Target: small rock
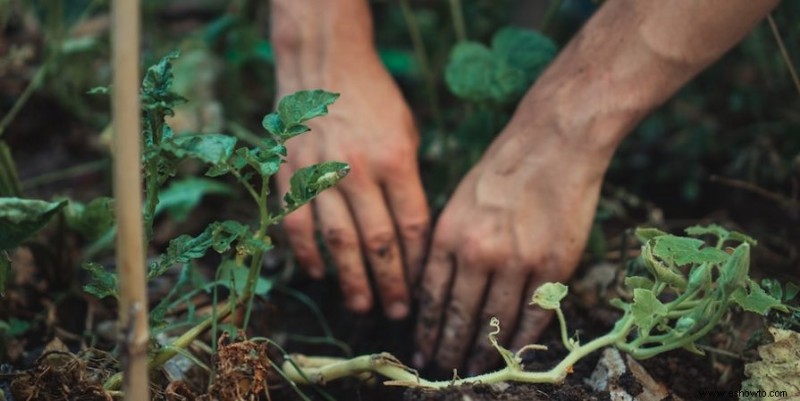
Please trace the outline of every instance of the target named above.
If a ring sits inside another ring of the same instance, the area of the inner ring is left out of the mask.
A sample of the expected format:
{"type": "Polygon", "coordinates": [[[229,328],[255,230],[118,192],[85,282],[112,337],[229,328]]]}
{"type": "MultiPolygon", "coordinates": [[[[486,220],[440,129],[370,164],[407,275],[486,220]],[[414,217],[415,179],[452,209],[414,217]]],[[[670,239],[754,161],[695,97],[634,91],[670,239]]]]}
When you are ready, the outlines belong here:
{"type": "Polygon", "coordinates": [[[659,401],[667,399],[679,401],[679,397],[673,394],[662,384],[653,379],[641,365],[628,355],[623,358],[622,354],[615,348],[606,348],[603,354],[590,378],[585,382],[596,391],[608,391],[612,401],[659,401]]]}

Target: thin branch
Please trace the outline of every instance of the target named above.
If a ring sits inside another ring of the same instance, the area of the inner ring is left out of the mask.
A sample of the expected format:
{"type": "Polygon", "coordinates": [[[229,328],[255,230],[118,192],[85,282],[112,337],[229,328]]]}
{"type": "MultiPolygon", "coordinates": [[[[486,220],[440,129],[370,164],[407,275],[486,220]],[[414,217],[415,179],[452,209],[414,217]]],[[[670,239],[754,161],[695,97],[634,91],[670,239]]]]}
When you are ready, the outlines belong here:
{"type": "Polygon", "coordinates": [[[793,63],[790,57],[779,32],[777,25],[774,19],[771,14],[768,17],[768,21],[779,48],[782,57],[789,71],[799,95],[800,93],[800,78],[799,78],[793,63]]]}

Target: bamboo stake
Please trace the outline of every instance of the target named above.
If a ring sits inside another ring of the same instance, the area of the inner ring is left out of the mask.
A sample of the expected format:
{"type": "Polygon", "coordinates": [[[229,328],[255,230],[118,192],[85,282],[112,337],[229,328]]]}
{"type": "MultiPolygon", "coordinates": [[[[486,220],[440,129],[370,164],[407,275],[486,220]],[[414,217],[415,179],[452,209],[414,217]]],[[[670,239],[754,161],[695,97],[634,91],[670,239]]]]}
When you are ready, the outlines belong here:
{"type": "Polygon", "coordinates": [[[120,287],[119,325],[121,332],[120,339],[123,358],[124,377],[123,381],[124,399],[130,401],[149,401],[149,379],[147,367],[147,356],[148,334],[143,234],[140,153],[139,54],[140,0],[114,0],[112,4],[112,53],[113,75],[112,104],[114,139],[114,189],[118,227],[117,244],[117,259],[120,287]]]}

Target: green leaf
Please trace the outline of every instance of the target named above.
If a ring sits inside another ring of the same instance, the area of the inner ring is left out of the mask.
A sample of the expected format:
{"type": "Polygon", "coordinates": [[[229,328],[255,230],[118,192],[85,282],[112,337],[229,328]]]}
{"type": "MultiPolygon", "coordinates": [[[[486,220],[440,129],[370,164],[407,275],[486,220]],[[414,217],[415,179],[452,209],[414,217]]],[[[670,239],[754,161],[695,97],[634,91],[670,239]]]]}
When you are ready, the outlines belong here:
{"type": "Polygon", "coordinates": [[[450,90],[457,96],[463,99],[478,103],[493,103],[504,104],[512,102],[526,88],[526,79],[523,71],[514,68],[502,59],[498,58],[491,50],[482,44],[470,42],[461,42],[454,47],[445,71],[445,80],[450,90]]]}
{"type": "Polygon", "coordinates": [[[172,108],[178,104],[185,102],[186,99],[170,90],[172,85],[173,79],[172,66],[171,61],[179,57],[179,51],[175,50],[165,55],[160,61],[146,70],[142,85],[142,105],[143,109],[148,110],[160,109],[166,115],[173,115],[172,108]]]}
{"type": "Polygon", "coordinates": [[[788,282],[785,285],[784,297],[783,295],[782,299],[784,302],[788,302],[794,299],[800,292],[800,286],[792,282],[788,282]]]}
{"type": "Polygon", "coordinates": [[[65,222],[69,228],[78,232],[91,241],[95,241],[101,237],[114,227],[115,223],[114,200],[108,197],[99,197],[86,204],[74,201],[70,201],[68,205],[64,210],[65,222]]]}
{"type": "Polygon", "coordinates": [[[14,338],[19,337],[23,335],[30,329],[31,325],[29,321],[22,320],[12,317],[7,321],[0,320],[0,337],[10,337],[14,338]]]}
{"type": "Polygon", "coordinates": [[[657,237],[661,236],[668,235],[667,233],[655,228],[636,228],[635,233],[634,233],[641,243],[646,243],[650,240],[657,237]]]}
{"type": "Polygon", "coordinates": [[[702,287],[706,287],[710,283],[712,279],[712,269],[710,264],[705,263],[695,267],[690,271],[688,285],[687,290],[693,290],[702,287]]]}
{"type": "Polygon", "coordinates": [[[653,255],[652,250],[652,245],[655,240],[651,240],[643,247],[641,257],[648,270],[656,279],[673,287],[679,289],[684,289],[687,285],[686,279],[680,272],[673,268],[664,264],[653,255]]]}
{"type": "Polygon", "coordinates": [[[546,310],[554,310],[560,308],[560,301],[568,294],[568,287],[561,283],[553,282],[549,282],[543,284],[536,289],[532,297],[531,304],[535,304],[546,310]]]}
{"type": "Polygon", "coordinates": [[[193,177],[172,182],[170,186],[160,192],[159,197],[159,203],[156,209],[156,215],[165,210],[176,222],[182,222],[186,220],[190,213],[200,202],[204,195],[220,194],[229,195],[235,193],[230,186],[220,182],[208,179],[193,177]]]}
{"type": "Polygon", "coordinates": [[[722,288],[725,294],[730,294],[737,289],[745,286],[745,280],[748,280],[750,248],[749,243],[743,243],[736,247],[734,251],[730,256],[726,263],[722,266],[717,284],[722,288]]]}
{"type": "Polygon", "coordinates": [[[83,287],[86,292],[99,298],[113,297],[114,298],[119,299],[119,292],[118,277],[115,273],[108,271],[102,266],[96,263],[84,263],[82,267],[90,273],[90,282],[83,287]]]}
{"type": "Polygon", "coordinates": [[[639,276],[628,276],[630,277],[625,277],[624,282],[625,286],[632,289],[639,288],[652,289],[655,284],[651,279],[645,277],[639,276]]]}
{"type": "Polygon", "coordinates": [[[310,201],[324,190],[329,188],[335,185],[349,173],[350,168],[346,163],[330,161],[314,165],[297,170],[290,179],[290,191],[283,197],[290,211],[295,209],[310,201]]]}
{"type": "Polygon", "coordinates": [[[527,89],[556,56],[558,49],[554,42],[547,37],[538,32],[516,27],[505,27],[498,31],[492,39],[492,47],[494,54],[500,56],[511,66],[524,72],[523,90],[527,89]]]}
{"type": "Polygon", "coordinates": [[[724,239],[730,235],[730,231],[716,224],[712,224],[707,226],[698,225],[689,227],[685,229],[686,234],[691,236],[698,237],[705,235],[712,235],[717,238],[724,239]]]}
{"type": "Polygon", "coordinates": [[[739,287],[732,294],[731,299],[745,310],[763,315],[765,315],[772,309],[784,312],[788,312],[788,308],[782,304],[780,299],[775,298],[771,296],[753,280],[747,278],[746,285],[749,291],[745,290],[745,287],[739,287]]]}
{"type": "Polygon", "coordinates": [[[631,309],[633,317],[642,335],[646,335],[662,318],[666,316],[667,311],[667,307],[657,299],[654,293],[648,289],[638,288],[634,290],[633,303],[631,309]]]}
{"type": "Polygon", "coordinates": [[[703,247],[706,243],[701,240],[692,238],[680,237],[672,235],[665,235],[654,238],[653,254],[660,259],[670,264],[681,266],[692,264],[706,263],[717,264],[726,260],[728,256],[725,252],[713,247],[703,247]]]}
{"type": "Polygon", "coordinates": [[[10,198],[0,198],[0,240],[0,250],[9,250],[15,248],[22,242],[32,236],[47,224],[53,216],[67,204],[67,201],[53,202],[47,202],[39,200],[34,200],[9,197],[10,198]]]}
{"type": "Polygon", "coordinates": [[[336,93],[327,92],[322,90],[305,90],[296,92],[281,99],[278,104],[277,111],[269,114],[263,119],[262,124],[266,130],[284,140],[308,131],[311,129],[301,123],[317,117],[327,115],[328,111],[328,106],[332,105],[340,95],[336,93]]]}
{"type": "Polygon", "coordinates": [[[162,149],[170,153],[179,159],[192,158],[198,159],[212,165],[216,165],[226,162],[231,156],[237,141],[236,137],[220,134],[188,134],[173,137],[162,144],[162,149]]]}

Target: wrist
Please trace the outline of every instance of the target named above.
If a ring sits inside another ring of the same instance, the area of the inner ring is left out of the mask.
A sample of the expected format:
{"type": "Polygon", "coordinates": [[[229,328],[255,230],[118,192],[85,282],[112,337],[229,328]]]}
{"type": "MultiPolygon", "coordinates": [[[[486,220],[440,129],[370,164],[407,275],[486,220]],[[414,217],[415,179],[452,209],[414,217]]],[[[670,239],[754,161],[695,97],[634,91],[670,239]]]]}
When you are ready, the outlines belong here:
{"type": "Polygon", "coordinates": [[[295,57],[303,57],[307,62],[309,57],[328,59],[334,57],[344,58],[361,56],[375,53],[372,29],[373,29],[370,11],[366,0],[302,0],[271,0],[272,18],[270,28],[270,39],[274,48],[278,65],[295,57]]]}

